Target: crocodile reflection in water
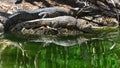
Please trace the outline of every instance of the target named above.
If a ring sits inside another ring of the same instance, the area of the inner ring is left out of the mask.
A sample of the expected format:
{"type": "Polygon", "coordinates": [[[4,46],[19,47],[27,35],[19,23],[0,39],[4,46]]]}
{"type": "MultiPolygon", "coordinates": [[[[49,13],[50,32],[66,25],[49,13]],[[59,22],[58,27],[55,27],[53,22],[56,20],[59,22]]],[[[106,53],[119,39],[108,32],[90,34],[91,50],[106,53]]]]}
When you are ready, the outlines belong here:
{"type": "Polygon", "coordinates": [[[59,40],[61,39],[54,39],[56,38],[52,39],[48,38],[43,38],[35,40],[30,40],[30,42],[43,42],[47,44],[53,43],[54,44],[62,46],[72,46],[77,44],[81,44],[87,42],[88,40],[88,39],[81,37],[80,37],[76,39],[69,39],[63,40],[65,39],[59,40]]]}
{"type": "Polygon", "coordinates": [[[107,40],[111,42],[112,40],[110,39],[116,39],[118,34],[120,33],[118,32],[107,32],[105,33],[104,31],[103,33],[96,35],[98,36],[92,35],[93,37],[90,38],[89,35],[84,35],[86,36],[80,35],[72,35],[68,36],[70,35],[66,36],[49,36],[51,37],[43,36],[39,36],[39,39],[37,36],[37,39],[32,39],[28,42],[42,43],[45,43],[47,47],[47,43],[48,45],[52,43],[53,44],[63,46],[70,46],[79,45],[89,42],[87,41],[101,40],[102,41],[106,39],[107,40]]]}

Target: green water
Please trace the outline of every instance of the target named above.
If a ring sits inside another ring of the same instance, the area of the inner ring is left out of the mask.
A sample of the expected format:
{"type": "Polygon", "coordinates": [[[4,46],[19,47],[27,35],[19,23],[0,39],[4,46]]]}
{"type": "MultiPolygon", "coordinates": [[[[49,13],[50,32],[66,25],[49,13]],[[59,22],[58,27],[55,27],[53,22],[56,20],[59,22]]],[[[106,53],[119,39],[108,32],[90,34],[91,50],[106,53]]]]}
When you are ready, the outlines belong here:
{"type": "Polygon", "coordinates": [[[120,30],[119,28],[114,31],[107,31],[99,33],[94,34],[90,34],[84,35],[86,34],[78,35],[67,35],[59,36],[61,35],[55,36],[41,36],[37,37],[29,36],[31,37],[24,36],[22,37],[18,35],[18,36],[11,34],[1,34],[0,37],[0,68],[120,68],[120,30]]]}

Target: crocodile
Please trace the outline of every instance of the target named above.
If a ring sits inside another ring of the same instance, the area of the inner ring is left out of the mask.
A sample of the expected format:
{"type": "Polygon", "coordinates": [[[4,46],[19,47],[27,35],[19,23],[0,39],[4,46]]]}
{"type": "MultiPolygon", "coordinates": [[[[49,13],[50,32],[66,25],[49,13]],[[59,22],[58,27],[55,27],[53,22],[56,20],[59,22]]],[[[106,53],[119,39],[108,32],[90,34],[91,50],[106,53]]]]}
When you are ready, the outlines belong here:
{"type": "Polygon", "coordinates": [[[81,21],[81,19],[77,19],[71,16],[58,16],[60,17],[49,18],[37,19],[23,22],[18,24],[11,29],[10,30],[10,31],[15,32],[17,32],[18,30],[18,32],[22,30],[23,28],[28,29],[33,29],[38,28],[43,26],[47,27],[45,26],[49,26],[49,27],[57,29],[66,28],[70,30],[74,30],[72,29],[84,31],[84,29],[89,28],[87,29],[91,28],[91,25],[87,23],[83,22],[79,22],[81,21]]]}
{"type": "Polygon", "coordinates": [[[5,25],[5,31],[10,31],[8,30],[12,28],[10,27],[13,27],[17,24],[21,22],[22,22],[30,20],[38,19],[43,18],[50,18],[54,17],[67,15],[70,16],[77,16],[75,15],[76,13],[79,9],[80,8],[73,8],[69,9],[60,7],[49,7],[47,8],[43,8],[31,11],[23,11],[17,12],[9,16],[8,15],[8,19],[4,25],[5,25]]]}
{"type": "MultiPolygon", "coordinates": [[[[32,30],[33,35],[35,31],[36,32],[41,33],[42,28],[44,33],[44,29],[48,31],[51,30],[49,31],[54,31],[55,34],[58,33],[60,32],[58,31],[62,32],[59,30],[64,29],[65,29],[73,31],[75,30],[75,31],[87,33],[97,33],[93,30],[95,29],[99,29],[110,28],[116,28],[120,25],[118,25],[118,21],[114,18],[110,18],[109,20],[109,18],[105,18],[104,21],[101,22],[104,22],[104,26],[100,26],[99,24],[96,24],[92,22],[87,21],[83,19],[78,18],[80,19],[78,19],[74,17],[70,16],[58,16],[60,17],[46,18],[38,19],[26,21],[24,22],[22,22],[16,25],[12,28],[10,30],[11,32],[15,32],[15,33],[19,32],[24,31],[24,29],[28,31],[29,33],[29,30],[32,30]]],[[[51,34],[54,32],[50,33],[51,34]]],[[[100,21],[99,23],[101,23],[100,21]]]]}

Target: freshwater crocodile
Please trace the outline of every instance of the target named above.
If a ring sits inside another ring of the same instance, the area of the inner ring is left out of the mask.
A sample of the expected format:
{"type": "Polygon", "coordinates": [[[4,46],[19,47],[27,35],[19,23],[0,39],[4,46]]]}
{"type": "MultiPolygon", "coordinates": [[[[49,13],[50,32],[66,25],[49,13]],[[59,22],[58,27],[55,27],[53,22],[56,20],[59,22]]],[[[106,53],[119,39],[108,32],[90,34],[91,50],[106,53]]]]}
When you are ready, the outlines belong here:
{"type": "Polygon", "coordinates": [[[70,16],[77,16],[75,15],[76,13],[79,9],[78,8],[74,8],[70,9],[59,7],[50,7],[48,8],[43,8],[31,11],[21,11],[13,14],[9,16],[8,15],[8,19],[4,25],[5,25],[5,31],[9,31],[9,29],[10,29],[16,25],[18,23],[30,20],[38,19],[43,18],[47,18],[61,16],[67,15],[70,16]]]}
{"type": "Polygon", "coordinates": [[[58,29],[61,28],[65,28],[73,30],[73,29],[78,30],[84,31],[84,29],[89,28],[87,29],[91,28],[91,25],[84,22],[80,22],[81,20],[82,19],[77,19],[71,16],[58,16],[60,17],[48,18],[39,19],[28,21],[26,21],[18,24],[9,31],[15,32],[18,31],[18,32],[22,30],[23,28],[28,29],[33,29],[38,28],[44,26],[48,26],[52,28],[58,29]]]}
{"type": "Polygon", "coordinates": [[[44,32],[44,28],[45,26],[45,30],[49,31],[50,29],[50,34],[54,33],[56,34],[57,32],[58,34],[61,29],[65,29],[74,31],[75,30],[80,32],[91,33],[97,33],[93,30],[95,29],[99,29],[110,28],[116,28],[120,25],[118,25],[118,21],[116,19],[112,18],[108,19],[109,18],[105,18],[105,20],[101,22],[104,22],[104,26],[99,26],[101,25],[97,24],[87,21],[83,19],[76,19],[75,17],[69,16],[58,16],[60,17],[49,18],[37,19],[23,22],[19,23],[9,30],[12,32],[21,32],[23,28],[24,29],[27,30],[29,33],[29,29],[34,35],[34,32],[39,32],[41,35],[41,28],[43,28],[43,32],[44,32]]]}

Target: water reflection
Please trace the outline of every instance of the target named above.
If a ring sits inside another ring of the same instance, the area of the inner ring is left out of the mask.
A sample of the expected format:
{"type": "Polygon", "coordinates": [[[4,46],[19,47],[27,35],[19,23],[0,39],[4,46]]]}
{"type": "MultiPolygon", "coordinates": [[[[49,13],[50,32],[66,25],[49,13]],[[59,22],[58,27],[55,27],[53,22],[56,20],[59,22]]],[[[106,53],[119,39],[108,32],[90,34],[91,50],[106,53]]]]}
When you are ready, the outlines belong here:
{"type": "Polygon", "coordinates": [[[1,35],[0,42],[0,68],[119,68],[120,64],[120,33],[118,28],[118,31],[112,32],[102,33],[95,36],[91,35],[87,36],[83,35],[67,36],[44,36],[37,38],[30,38],[26,40],[27,39],[19,39],[15,37],[14,40],[12,35],[9,37],[5,37],[3,33],[3,35],[1,35]]]}
{"type": "Polygon", "coordinates": [[[78,44],[80,44],[89,40],[83,37],[77,36],[73,36],[75,37],[71,39],[72,36],[64,36],[64,38],[62,38],[59,36],[60,37],[56,37],[52,38],[53,39],[46,37],[48,38],[44,37],[39,38],[41,39],[30,40],[30,42],[38,42],[36,43],[41,42],[43,42],[47,44],[53,43],[54,44],[62,46],[72,46],[78,44]]]}

